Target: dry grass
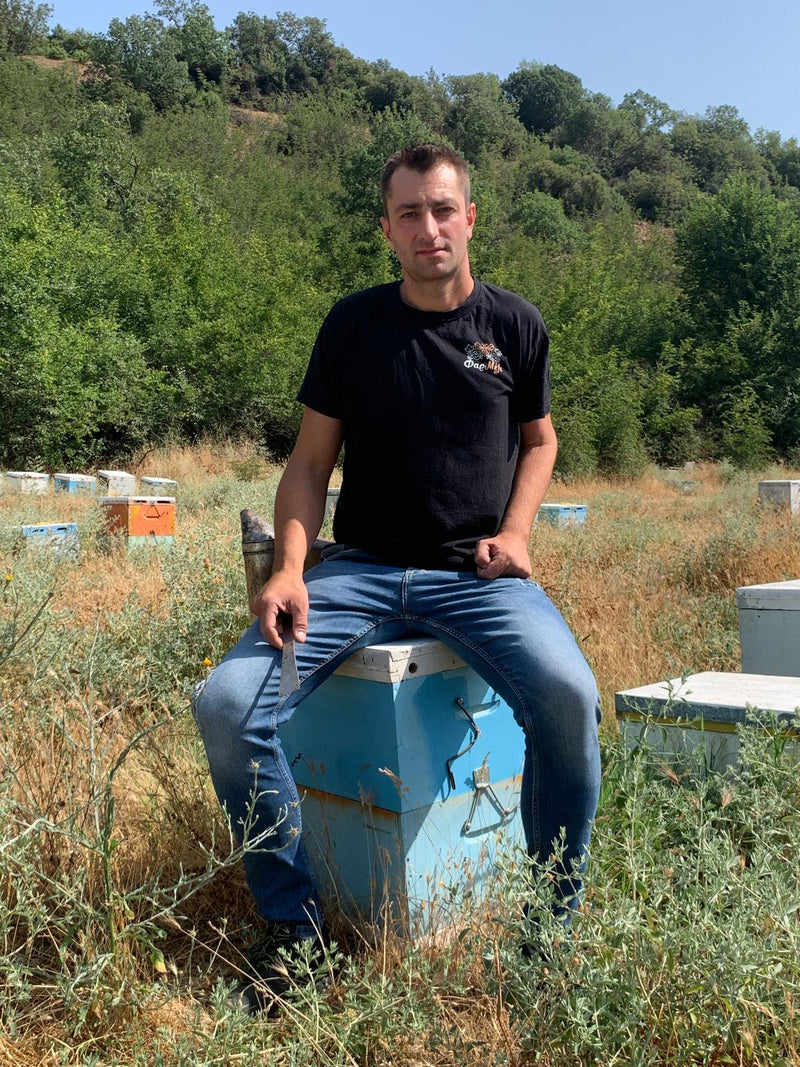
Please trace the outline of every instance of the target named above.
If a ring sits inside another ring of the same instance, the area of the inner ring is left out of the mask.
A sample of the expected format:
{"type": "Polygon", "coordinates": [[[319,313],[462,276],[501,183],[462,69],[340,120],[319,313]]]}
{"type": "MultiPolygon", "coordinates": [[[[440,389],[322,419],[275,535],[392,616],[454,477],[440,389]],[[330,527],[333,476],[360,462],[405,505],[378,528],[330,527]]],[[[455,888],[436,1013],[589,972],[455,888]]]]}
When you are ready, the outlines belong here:
{"type": "MultiPolygon", "coordinates": [[[[41,818],[54,827],[69,814],[72,833],[44,832],[38,839],[37,879],[71,881],[83,874],[82,891],[93,907],[105,908],[105,861],[119,899],[132,898],[157,867],[164,883],[202,870],[208,850],[227,833],[199,755],[198,742],[185,709],[192,680],[223,653],[247,618],[238,537],[238,509],[250,503],[267,514],[278,471],[247,445],[211,444],[148,453],[131,466],[138,473],[178,480],[178,544],[173,553],[127,554],[120,545],[103,552],[97,539],[103,522],[96,501],[76,495],[0,496],[0,576],[13,575],[0,602],[0,640],[18,605],[51,591],[47,626],[36,646],[3,666],[3,715],[0,719],[0,748],[14,780],[4,779],[21,827],[41,818]],[[27,552],[15,533],[22,522],[77,521],[83,550],[78,565],[27,552]],[[97,823],[112,795],[114,849],[109,858],[98,844],[97,823]],[[156,733],[125,756],[132,737],[158,723],[156,733]],[[123,763],[105,795],[109,772],[123,756],[123,763]]],[[[613,693],[691,670],[738,670],[739,658],[734,587],[800,576],[800,521],[757,505],[757,476],[729,475],[715,466],[701,464],[691,475],[653,470],[633,483],[584,482],[552,486],[547,500],[588,504],[586,527],[536,526],[530,547],[534,571],[570,623],[596,672],[606,710],[605,729],[614,732],[613,693]]],[[[168,926],[162,948],[182,986],[165,973],[160,990],[146,958],[131,943],[131,982],[151,982],[147,998],[122,1012],[101,1002],[78,1036],[68,1034],[52,990],[38,989],[18,1034],[0,1033],[0,1064],[43,1065],[89,1062],[93,1046],[104,1050],[98,1063],[127,1063],[131,1047],[140,1048],[138,1063],[146,1063],[160,1027],[196,1050],[214,1041],[214,1017],[202,1007],[221,962],[231,971],[241,930],[254,920],[253,905],[239,866],[223,868],[184,905],[181,923],[168,926]]],[[[439,1034],[410,1031],[402,1040],[376,1044],[352,1063],[384,1064],[520,1063],[508,1009],[492,990],[478,958],[471,979],[468,940],[439,947],[418,982],[432,984],[439,1034]],[[456,968],[464,989],[448,991],[447,967],[456,968]]],[[[386,934],[370,947],[357,931],[341,928],[342,941],[387,979],[409,965],[405,942],[386,934]]],[[[47,948],[22,925],[5,934],[5,946],[47,948]]],[[[497,944],[489,918],[475,914],[471,926],[483,946],[497,944]]],[[[22,887],[6,874],[0,893],[9,901],[22,887]]],[[[342,1003],[340,1022],[359,1029],[342,1003]]],[[[265,1051],[263,1062],[291,1062],[265,1051]]],[[[120,913],[120,930],[131,920],[120,913]]]]}
{"type": "Polygon", "coordinates": [[[612,485],[596,481],[551,487],[547,499],[552,502],[580,502],[588,505],[588,522],[585,528],[558,529],[538,524],[534,532],[531,554],[535,574],[564,613],[595,670],[606,708],[613,707],[614,692],[677,675],[683,670],[738,670],[740,664],[734,590],[740,586],[800,577],[800,524],[787,513],[759,507],[756,476],[737,475],[730,484],[722,483],[717,465],[701,465],[689,476],[652,471],[634,483],[612,485]],[[681,487],[690,479],[693,484],[689,492],[681,487]]]}

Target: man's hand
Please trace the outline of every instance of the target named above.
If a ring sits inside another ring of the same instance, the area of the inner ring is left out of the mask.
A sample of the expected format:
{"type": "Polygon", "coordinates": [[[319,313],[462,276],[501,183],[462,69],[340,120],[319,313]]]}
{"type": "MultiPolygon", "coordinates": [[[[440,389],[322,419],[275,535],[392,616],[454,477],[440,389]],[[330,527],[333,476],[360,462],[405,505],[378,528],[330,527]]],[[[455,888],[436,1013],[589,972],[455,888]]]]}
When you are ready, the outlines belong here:
{"type": "Polygon", "coordinates": [[[482,540],[476,545],[475,556],[478,577],[489,580],[501,577],[529,578],[531,574],[531,566],[529,557],[527,540],[515,534],[501,532],[494,537],[482,540]]]}
{"type": "Polygon", "coordinates": [[[283,634],[301,643],[305,642],[308,624],[308,611],[309,603],[307,590],[301,576],[288,575],[284,572],[278,572],[271,577],[253,599],[250,606],[252,614],[259,619],[261,632],[270,645],[278,649],[283,649],[283,634]]]}

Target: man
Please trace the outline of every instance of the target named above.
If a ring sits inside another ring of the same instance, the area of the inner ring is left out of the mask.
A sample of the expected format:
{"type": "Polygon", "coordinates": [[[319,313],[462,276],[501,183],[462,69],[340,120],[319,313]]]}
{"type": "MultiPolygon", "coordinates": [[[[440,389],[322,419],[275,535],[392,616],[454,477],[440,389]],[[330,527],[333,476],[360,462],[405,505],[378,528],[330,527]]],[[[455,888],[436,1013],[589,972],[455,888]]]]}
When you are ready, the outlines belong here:
{"type": "Polygon", "coordinates": [[[280,746],[279,731],[299,702],[358,647],[419,632],[438,637],[464,657],[510,704],[526,740],[520,812],[530,855],[546,862],[563,832],[565,848],[556,887],[556,907],[568,908],[575,898],[599,793],[598,696],[594,678],[561,616],[530,575],[529,533],[552,472],[557,444],[549,412],[548,338],[539,312],[522,298],[474,279],[467,255],[476,215],[465,161],[445,146],[426,144],[398,152],[386,165],[382,179],[383,231],[401,265],[402,281],[357,293],[335,305],[321,328],[298,399],[306,406],[298,439],[281,480],[275,503],[276,554],[273,574],[250,606],[258,620],[209,678],[194,706],[218,795],[240,833],[265,835],[262,848],[246,854],[247,878],[269,931],[251,958],[264,984],[244,988],[245,1006],[259,1008],[281,984],[273,964],[278,946],[321,939],[322,915],[303,844],[297,792],[280,746]],[[335,545],[320,565],[303,576],[303,560],[322,523],[326,488],[344,443],[343,483],[334,521],[335,545]],[[283,641],[294,639],[300,687],[279,697],[283,641]]]}

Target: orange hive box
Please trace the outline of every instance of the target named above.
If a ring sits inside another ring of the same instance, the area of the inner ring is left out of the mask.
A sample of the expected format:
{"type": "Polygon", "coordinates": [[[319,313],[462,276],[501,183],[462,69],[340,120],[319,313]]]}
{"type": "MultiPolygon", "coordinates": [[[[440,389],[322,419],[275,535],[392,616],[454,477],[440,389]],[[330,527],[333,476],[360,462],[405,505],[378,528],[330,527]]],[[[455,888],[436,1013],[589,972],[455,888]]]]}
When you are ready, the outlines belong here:
{"type": "Polygon", "coordinates": [[[103,497],[100,502],[109,532],[126,535],[128,546],[147,543],[173,543],[175,530],[175,497],[152,497],[128,496],[126,497],[103,497]]]}

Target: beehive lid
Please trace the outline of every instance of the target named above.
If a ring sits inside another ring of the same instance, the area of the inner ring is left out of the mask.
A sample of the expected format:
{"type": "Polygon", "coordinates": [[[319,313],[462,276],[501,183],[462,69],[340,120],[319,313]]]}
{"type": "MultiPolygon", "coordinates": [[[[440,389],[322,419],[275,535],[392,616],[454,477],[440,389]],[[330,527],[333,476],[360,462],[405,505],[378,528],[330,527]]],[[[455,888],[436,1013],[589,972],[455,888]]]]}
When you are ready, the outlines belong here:
{"type": "Polygon", "coordinates": [[[176,498],[172,496],[151,496],[129,495],[121,495],[117,496],[104,496],[99,499],[100,505],[154,505],[158,504],[165,505],[175,504],[176,498]]]}
{"type": "Polygon", "coordinates": [[[720,672],[704,672],[689,676],[684,680],[677,678],[616,693],[615,704],[617,713],[664,714],[672,718],[692,719],[701,717],[718,722],[744,722],[748,707],[780,716],[788,714],[792,716],[800,707],[800,677],[796,677],[720,672]]]}
{"type": "Polygon", "coordinates": [[[737,588],[735,592],[738,609],[757,610],[800,610],[800,579],[763,584],[737,588]]]}
{"type": "Polygon", "coordinates": [[[386,683],[400,682],[409,678],[421,677],[465,666],[464,661],[446,645],[437,639],[425,636],[416,636],[400,641],[369,645],[355,652],[351,657],[338,667],[336,673],[345,676],[386,683]]]}

